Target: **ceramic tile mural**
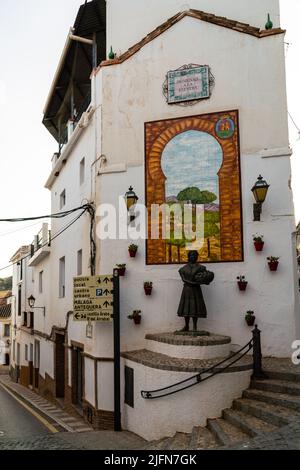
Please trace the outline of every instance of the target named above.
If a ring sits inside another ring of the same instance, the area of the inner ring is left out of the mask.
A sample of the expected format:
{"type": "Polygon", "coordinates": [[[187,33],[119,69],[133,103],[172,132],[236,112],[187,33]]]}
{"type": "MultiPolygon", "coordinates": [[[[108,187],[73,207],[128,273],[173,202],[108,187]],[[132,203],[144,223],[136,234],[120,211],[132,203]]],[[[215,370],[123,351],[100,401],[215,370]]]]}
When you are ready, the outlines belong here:
{"type": "Polygon", "coordinates": [[[218,113],[145,123],[145,153],[146,195],[148,214],[147,264],[179,264],[187,262],[187,252],[192,249],[197,249],[200,261],[205,263],[216,262],[243,261],[243,253],[239,147],[239,127],[237,110],[218,113]],[[174,204],[183,212],[186,205],[191,209],[191,217],[189,222],[184,219],[180,226],[171,208],[174,204]],[[151,212],[152,204],[160,204],[167,203],[168,211],[155,218],[151,212]],[[151,216],[155,220],[159,236],[156,240],[151,238],[151,216]],[[190,224],[195,236],[191,237],[186,235],[186,223],[190,224]],[[199,220],[203,222],[201,232],[196,230],[199,220]],[[169,232],[163,237],[164,229],[169,225],[169,232]]]}

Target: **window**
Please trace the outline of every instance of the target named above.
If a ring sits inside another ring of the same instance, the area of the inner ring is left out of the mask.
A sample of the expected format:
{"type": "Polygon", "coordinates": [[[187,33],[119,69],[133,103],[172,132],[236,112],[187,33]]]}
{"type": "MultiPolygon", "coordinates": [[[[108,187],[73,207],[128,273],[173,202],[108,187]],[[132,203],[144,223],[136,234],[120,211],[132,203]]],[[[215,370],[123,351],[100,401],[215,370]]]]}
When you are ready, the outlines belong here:
{"type": "Polygon", "coordinates": [[[30,343],[30,354],[29,361],[32,362],[33,362],[33,345],[34,344],[30,343]]]}
{"type": "Polygon", "coordinates": [[[16,346],[15,348],[16,344],[16,342],[17,341],[13,340],[13,361],[15,361],[15,352],[16,346]]]}
{"type": "Polygon", "coordinates": [[[61,194],[60,195],[60,209],[61,209],[65,206],[66,202],[66,190],[63,190],[61,194]]]}
{"type": "Polygon", "coordinates": [[[77,253],[77,274],[78,276],[82,275],[82,250],[79,250],[77,253]]]}
{"type": "Polygon", "coordinates": [[[4,337],[10,337],[10,326],[9,324],[5,324],[4,327],[4,337]]]}
{"type": "Polygon", "coordinates": [[[23,259],[21,259],[19,263],[19,281],[22,281],[23,277],[23,259]]]}
{"type": "Polygon", "coordinates": [[[18,316],[21,316],[21,307],[22,303],[21,305],[22,299],[22,288],[19,284],[18,289],[18,305],[17,303],[18,307],[18,316]]]}
{"type": "Polygon", "coordinates": [[[80,163],[80,184],[81,186],[84,182],[85,178],[85,158],[83,158],[80,163]]]}
{"type": "Polygon", "coordinates": [[[24,311],[23,314],[23,326],[27,327],[28,325],[28,315],[26,311],[24,311]]]}
{"type": "Polygon", "coordinates": [[[25,361],[28,361],[28,346],[29,345],[25,344],[25,361]]]}
{"type": "Polygon", "coordinates": [[[64,298],[65,296],[65,257],[61,257],[59,261],[59,296],[60,298],[64,298]]]}
{"type": "Polygon", "coordinates": [[[43,271],[42,271],[40,272],[39,273],[39,293],[43,293],[43,271]]]}

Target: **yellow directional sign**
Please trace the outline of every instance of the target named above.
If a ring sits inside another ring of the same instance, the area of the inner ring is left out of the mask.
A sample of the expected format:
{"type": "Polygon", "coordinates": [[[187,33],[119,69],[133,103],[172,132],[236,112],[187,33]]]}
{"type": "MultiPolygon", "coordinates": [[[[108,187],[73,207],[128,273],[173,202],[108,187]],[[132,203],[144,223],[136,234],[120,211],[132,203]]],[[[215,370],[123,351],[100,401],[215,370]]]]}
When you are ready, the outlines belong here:
{"type": "Polygon", "coordinates": [[[74,278],[73,291],[73,299],[74,321],[94,321],[107,322],[112,321],[113,309],[113,275],[102,275],[100,276],[83,276],[74,278]]]}

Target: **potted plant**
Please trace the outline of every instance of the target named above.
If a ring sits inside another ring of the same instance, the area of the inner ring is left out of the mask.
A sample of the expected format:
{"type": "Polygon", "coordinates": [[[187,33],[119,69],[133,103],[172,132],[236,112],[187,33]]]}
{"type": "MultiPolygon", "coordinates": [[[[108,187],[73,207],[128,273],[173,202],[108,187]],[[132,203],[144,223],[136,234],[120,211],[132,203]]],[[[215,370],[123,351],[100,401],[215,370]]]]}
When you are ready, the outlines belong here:
{"type": "Polygon", "coordinates": [[[248,326],[253,326],[255,321],[254,311],[250,310],[248,310],[245,316],[245,320],[246,320],[248,326]]]}
{"type": "Polygon", "coordinates": [[[237,283],[240,291],[245,291],[247,287],[248,281],[245,280],[245,276],[240,276],[242,275],[238,276],[237,277],[237,283]]]}
{"type": "Polygon", "coordinates": [[[138,246],[134,244],[131,244],[128,248],[129,253],[131,258],[134,258],[136,255],[138,248],[138,246]]]}
{"type": "Polygon", "coordinates": [[[279,257],[270,256],[268,257],[267,258],[270,271],[277,271],[278,266],[279,262],[279,257]]]}
{"type": "Polygon", "coordinates": [[[153,283],[148,281],[146,282],[144,282],[144,286],[145,294],[149,296],[152,293],[153,283]]]}
{"type": "Polygon", "coordinates": [[[131,313],[133,314],[128,315],[127,319],[131,319],[133,320],[135,324],[140,324],[141,322],[141,310],[135,310],[131,313]]]}
{"type": "Polygon", "coordinates": [[[117,268],[119,273],[119,276],[125,276],[126,266],[126,264],[117,264],[117,268]]]}
{"type": "Polygon", "coordinates": [[[263,235],[259,235],[255,234],[257,235],[253,235],[254,244],[256,251],[260,252],[262,251],[264,246],[263,235]]]}

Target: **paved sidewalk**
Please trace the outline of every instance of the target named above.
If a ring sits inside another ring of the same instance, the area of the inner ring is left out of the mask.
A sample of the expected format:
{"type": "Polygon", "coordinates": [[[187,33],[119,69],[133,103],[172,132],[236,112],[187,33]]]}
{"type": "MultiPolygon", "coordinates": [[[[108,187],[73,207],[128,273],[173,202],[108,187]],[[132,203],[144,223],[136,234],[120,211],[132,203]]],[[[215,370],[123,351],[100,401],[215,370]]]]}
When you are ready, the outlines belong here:
{"type": "Polygon", "coordinates": [[[57,406],[53,404],[39,395],[23,386],[12,381],[8,375],[4,375],[0,374],[0,385],[2,384],[5,388],[20,398],[28,404],[34,409],[41,413],[57,425],[57,429],[75,433],[88,432],[94,430],[82,419],[73,417],[57,406]]]}

